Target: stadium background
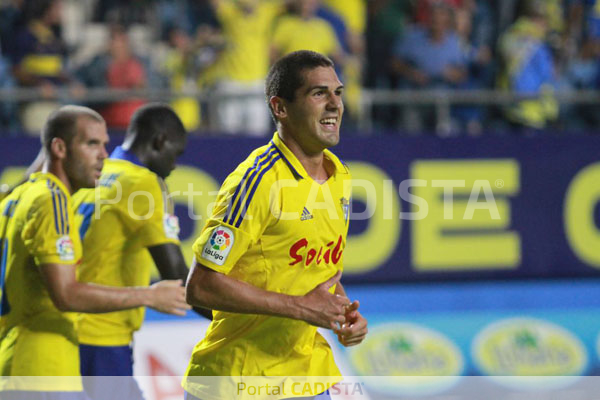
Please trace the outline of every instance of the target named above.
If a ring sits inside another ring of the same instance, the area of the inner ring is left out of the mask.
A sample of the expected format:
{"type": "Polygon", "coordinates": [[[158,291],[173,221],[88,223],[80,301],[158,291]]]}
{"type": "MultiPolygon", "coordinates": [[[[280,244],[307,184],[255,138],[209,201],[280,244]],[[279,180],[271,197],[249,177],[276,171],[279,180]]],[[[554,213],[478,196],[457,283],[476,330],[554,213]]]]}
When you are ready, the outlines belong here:
{"type": "MultiPolygon", "coordinates": [[[[430,0],[364,1],[289,1],[288,18],[305,12],[296,4],[313,3],[340,40],[333,52],[347,87],[348,116],[336,152],[350,167],[357,182],[352,205],[354,217],[345,254],[344,283],[351,298],[358,298],[371,326],[367,343],[347,350],[333,344],[342,369],[348,376],[363,376],[372,399],[452,395],[472,384],[468,376],[482,376],[485,388],[527,389],[535,379],[512,382],[485,378],[500,375],[594,376],[600,372],[600,228],[600,143],[597,133],[600,5],[593,0],[504,1],[430,0]],[[431,17],[439,7],[454,19],[443,34],[460,44],[461,56],[447,55],[462,68],[462,81],[440,75],[420,84],[402,62],[424,73],[432,66],[417,61],[402,39],[441,20],[431,17]],[[464,187],[453,188],[452,219],[444,219],[444,188],[433,185],[436,180],[464,180],[464,187]],[[510,50],[527,48],[548,66],[510,59],[510,50]],[[377,383],[368,376],[431,376],[427,381],[377,383]],[[413,195],[427,201],[427,218],[413,218],[423,207],[413,195]],[[463,24],[466,17],[472,27],[468,35],[463,24]],[[462,218],[471,206],[473,219],[462,218]],[[493,193],[493,208],[485,191],[493,193]]],[[[253,130],[252,115],[243,115],[245,105],[234,108],[245,125],[231,127],[219,112],[242,98],[262,102],[252,76],[248,85],[220,62],[238,36],[208,1],[63,1],[57,20],[51,24],[58,47],[48,45],[38,54],[23,54],[19,39],[30,26],[26,7],[55,2],[26,0],[0,3],[0,41],[2,45],[0,76],[0,186],[17,182],[40,148],[36,135],[46,112],[61,103],[87,104],[101,111],[109,123],[113,147],[122,138],[123,126],[134,108],[150,100],[171,101],[192,132],[188,146],[168,184],[182,195],[175,196],[186,258],[222,179],[254,148],[266,142],[273,129],[253,130]],[[114,82],[114,72],[127,67],[138,74],[128,82],[114,82]],[[50,60],[55,69],[31,68],[36,61],[50,60]],[[113,63],[114,59],[127,54],[124,64],[113,63]],[[211,75],[224,68],[231,76],[211,75]],[[238,84],[223,90],[222,81],[238,84]]],[[[152,399],[180,398],[179,382],[193,345],[201,338],[207,324],[192,314],[181,320],[149,312],[144,327],[136,337],[136,371],[152,399]]],[[[572,390],[585,380],[573,378],[545,388],[552,392],[572,390]]],[[[253,9],[282,2],[241,0],[232,4],[253,9]]],[[[274,30],[262,34],[267,44],[276,43],[274,30]]],[[[253,35],[252,26],[236,21],[253,35]]],[[[273,25],[284,17],[274,17],[273,25]]]]}

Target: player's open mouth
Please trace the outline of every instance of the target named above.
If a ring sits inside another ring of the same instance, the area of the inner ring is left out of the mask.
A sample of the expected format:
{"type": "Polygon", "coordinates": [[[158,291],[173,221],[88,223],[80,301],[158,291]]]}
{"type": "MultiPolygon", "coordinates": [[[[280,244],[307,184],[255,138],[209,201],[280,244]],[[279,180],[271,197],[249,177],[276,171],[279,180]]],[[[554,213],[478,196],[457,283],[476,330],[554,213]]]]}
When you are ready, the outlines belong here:
{"type": "Polygon", "coordinates": [[[323,125],[327,127],[335,127],[337,123],[338,118],[324,118],[319,121],[321,125],[323,125]]]}

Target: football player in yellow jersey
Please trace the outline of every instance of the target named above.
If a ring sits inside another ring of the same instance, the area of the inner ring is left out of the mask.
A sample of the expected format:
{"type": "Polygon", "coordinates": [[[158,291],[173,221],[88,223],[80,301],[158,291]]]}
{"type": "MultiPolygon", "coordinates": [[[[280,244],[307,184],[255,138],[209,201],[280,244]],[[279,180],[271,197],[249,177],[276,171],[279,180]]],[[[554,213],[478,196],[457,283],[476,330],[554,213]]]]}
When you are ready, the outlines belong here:
{"type": "MultiPolygon", "coordinates": [[[[184,151],[187,133],[181,121],[172,108],[165,104],[151,103],[139,108],[130,121],[123,144],[117,147],[105,162],[98,186],[94,189],[79,191],[73,199],[85,256],[79,268],[81,281],[113,286],[144,286],[150,283],[152,268],[156,265],[162,279],[185,279],[189,271],[179,245],[179,224],[164,180],[175,167],[176,160],[184,151]]],[[[79,334],[82,376],[133,376],[132,340],[134,332],[140,328],[144,318],[145,307],[111,313],[83,315],[79,323],[79,334]]],[[[122,378],[119,385],[106,385],[102,379],[84,378],[84,390],[94,400],[122,398],[131,400],[144,398],[133,379],[122,378]]],[[[210,310],[196,310],[210,317],[210,310]]]]}
{"type": "Polygon", "coordinates": [[[152,287],[116,288],[82,283],[77,280],[77,268],[82,256],[81,243],[74,222],[71,195],[81,188],[93,187],[100,174],[106,154],[105,146],[108,140],[105,122],[99,114],[88,108],[76,106],[64,106],[50,115],[42,131],[41,140],[46,157],[40,172],[31,175],[28,181],[14,189],[0,204],[0,374],[0,398],[36,400],[85,399],[79,374],[79,354],[76,328],[77,312],[100,313],[148,305],[169,313],[182,314],[188,307],[179,281],[162,282],[152,287]]]}
{"type": "MultiPolygon", "coordinates": [[[[224,181],[211,217],[193,247],[196,260],[187,282],[187,299],[190,304],[214,309],[214,318],[204,338],[194,349],[183,383],[188,400],[202,399],[245,398],[234,381],[213,377],[270,376],[308,376],[333,377],[321,391],[341,379],[328,344],[317,331],[317,327],[333,329],[344,346],[358,345],[367,335],[367,322],[358,311],[359,303],[348,299],[339,281],[343,267],[343,253],[346,241],[350,192],[350,175],[348,169],[328,148],[338,143],[343,107],[342,98],[343,86],[336,75],[331,60],[320,54],[309,51],[299,51],[285,56],[273,65],[266,80],[266,97],[278,129],[269,145],[257,149],[224,181]]],[[[307,396],[284,390],[272,394],[279,398],[307,396]]],[[[330,395],[310,390],[311,398],[327,399],[330,395]]]]}

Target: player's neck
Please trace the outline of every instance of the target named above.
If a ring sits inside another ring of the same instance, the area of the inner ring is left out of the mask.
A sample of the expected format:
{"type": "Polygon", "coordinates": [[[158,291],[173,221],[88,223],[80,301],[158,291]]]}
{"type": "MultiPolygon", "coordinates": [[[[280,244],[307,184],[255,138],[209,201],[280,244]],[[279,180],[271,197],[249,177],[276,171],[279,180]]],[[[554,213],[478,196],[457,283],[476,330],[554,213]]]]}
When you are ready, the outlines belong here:
{"type": "Polygon", "coordinates": [[[140,145],[136,146],[132,140],[128,139],[121,144],[121,148],[128,153],[136,157],[142,165],[147,167],[148,161],[147,153],[140,145]]]}
{"type": "Polygon", "coordinates": [[[67,190],[71,195],[76,191],[71,184],[67,174],[62,165],[58,160],[51,160],[49,161],[45,161],[42,167],[41,171],[45,173],[50,173],[56,176],[63,184],[67,190]]]}
{"type": "Polygon", "coordinates": [[[281,139],[292,153],[293,153],[302,165],[310,177],[315,181],[322,184],[330,177],[324,163],[325,157],[322,149],[318,151],[308,151],[301,146],[291,135],[280,134],[281,139]]]}
{"type": "Polygon", "coordinates": [[[301,163],[306,171],[313,180],[320,184],[325,183],[329,177],[329,175],[325,166],[323,153],[321,153],[320,157],[310,157],[303,160],[298,158],[301,163]]]}

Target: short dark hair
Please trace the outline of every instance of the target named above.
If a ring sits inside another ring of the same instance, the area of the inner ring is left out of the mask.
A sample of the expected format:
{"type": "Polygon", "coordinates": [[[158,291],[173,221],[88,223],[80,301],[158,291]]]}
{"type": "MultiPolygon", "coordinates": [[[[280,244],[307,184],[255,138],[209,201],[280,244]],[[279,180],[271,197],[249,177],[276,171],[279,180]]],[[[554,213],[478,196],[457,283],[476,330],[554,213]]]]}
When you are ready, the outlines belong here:
{"type": "Polygon", "coordinates": [[[181,135],[185,135],[186,131],[182,122],[174,110],[169,105],[162,103],[149,103],[136,110],[129,123],[126,134],[126,139],[131,138],[132,142],[134,146],[150,141],[158,134],[163,133],[171,138],[173,134],[181,135]]]}
{"type": "Polygon", "coordinates": [[[277,124],[269,99],[275,95],[289,101],[294,101],[294,96],[297,89],[301,87],[304,83],[302,72],[307,69],[313,69],[319,67],[334,67],[334,63],[327,57],[317,52],[306,50],[302,50],[290,53],[276,61],[268,73],[265,86],[265,94],[267,103],[272,116],[277,124]]]}
{"type": "Polygon", "coordinates": [[[77,132],[77,121],[81,118],[88,118],[100,123],[105,122],[102,116],[95,111],[87,107],[72,105],[65,105],[51,113],[47,119],[41,132],[41,143],[47,154],[50,154],[51,143],[54,138],[60,138],[69,146],[72,140],[75,136],[77,132]]]}

